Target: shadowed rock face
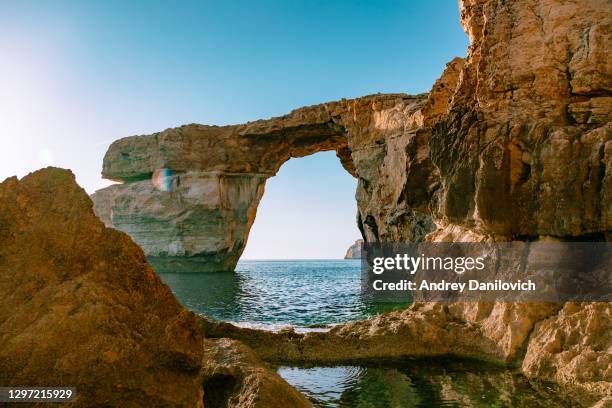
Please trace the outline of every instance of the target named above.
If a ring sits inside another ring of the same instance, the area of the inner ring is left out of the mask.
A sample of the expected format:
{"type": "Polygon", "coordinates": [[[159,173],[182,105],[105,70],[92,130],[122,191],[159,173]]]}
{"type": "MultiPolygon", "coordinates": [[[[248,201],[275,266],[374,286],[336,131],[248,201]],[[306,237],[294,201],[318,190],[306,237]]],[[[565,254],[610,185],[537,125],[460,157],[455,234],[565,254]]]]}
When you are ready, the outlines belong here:
{"type": "Polygon", "coordinates": [[[609,1],[591,0],[580,1],[526,0],[507,2],[500,1],[464,0],[461,6],[461,21],[472,42],[446,114],[437,118],[432,125],[431,158],[440,173],[440,187],[432,204],[435,220],[443,229],[456,225],[488,235],[500,235],[513,238],[548,235],[563,239],[593,235],[602,239],[612,231],[612,132],[610,121],[612,114],[612,67],[609,56],[612,21],[609,1]]]}
{"type": "MultiPolygon", "coordinates": [[[[439,228],[426,239],[433,241],[498,241],[530,239],[565,240],[610,240],[612,236],[612,68],[609,57],[611,28],[610,1],[587,1],[522,0],[513,2],[466,0],[461,3],[461,21],[472,42],[446,113],[437,117],[431,125],[431,159],[440,175],[440,186],[431,202],[432,215],[439,228]]],[[[484,336],[493,340],[502,354],[511,359],[523,359],[522,368],[525,375],[557,381],[605,396],[612,392],[610,369],[612,340],[605,326],[611,312],[611,304],[583,304],[480,303],[450,305],[448,310],[459,319],[478,328],[484,336]]]]}

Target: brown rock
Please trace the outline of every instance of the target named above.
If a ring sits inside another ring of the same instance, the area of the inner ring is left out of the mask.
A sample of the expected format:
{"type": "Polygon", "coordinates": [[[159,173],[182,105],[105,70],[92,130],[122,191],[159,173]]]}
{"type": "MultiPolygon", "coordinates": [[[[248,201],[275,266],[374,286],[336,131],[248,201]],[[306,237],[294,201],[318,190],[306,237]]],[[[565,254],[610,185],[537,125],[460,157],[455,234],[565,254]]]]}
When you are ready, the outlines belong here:
{"type": "Polygon", "coordinates": [[[224,385],[211,382],[219,372],[233,373],[232,382],[235,386],[230,405],[243,407],[312,406],[305,398],[259,361],[246,347],[232,341],[205,341],[197,318],[178,303],[169,289],[146,262],[142,250],[124,233],[105,227],[94,214],[92,201],[77,184],[71,171],[47,167],[21,179],[9,178],[0,184],[0,368],[0,383],[4,386],[71,386],[77,389],[76,406],[140,407],[144,406],[201,407],[207,401],[206,407],[225,406],[230,395],[223,395],[224,385]]]}
{"type": "Polygon", "coordinates": [[[364,241],[361,239],[355,241],[355,243],[348,248],[346,253],[344,257],[344,259],[361,259],[362,247],[364,241]]]}
{"type": "Polygon", "coordinates": [[[524,0],[513,2],[466,0],[461,3],[461,20],[472,41],[456,90],[448,107],[448,115],[440,117],[433,126],[431,158],[440,172],[441,186],[433,215],[438,225],[458,224],[488,235],[504,235],[512,238],[545,235],[565,238],[607,234],[612,228],[608,209],[612,207],[610,191],[611,178],[606,174],[612,163],[604,148],[612,138],[610,123],[611,65],[603,50],[610,51],[610,28],[612,24],[609,2],[596,0],[586,1],[524,0]]]}
{"type": "Polygon", "coordinates": [[[535,328],[528,345],[526,354],[522,364],[523,372],[529,376],[577,386],[591,393],[612,396],[612,306],[608,303],[591,303],[583,304],[567,303],[559,313],[538,323],[535,328]]]}
{"type": "Polygon", "coordinates": [[[463,358],[473,358],[502,364],[506,359],[494,341],[482,335],[477,325],[459,319],[447,310],[445,305],[438,303],[419,303],[406,310],[384,314],[370,320],[352,322],[334,327],[327,332],[311,332],[304,334],[298,334],[291,330],[276,333],[244,328],[239,328],[227,323],[204,320],[203,325],[207,337],[225,337],[237,339],[251,347],[266,361],[304,363],[319,363],[328,364],[394,358],[418,357],[422,358],[448,356],[463,358]]]}
{"type": "MultiPolygon", "coordinates": [[[[436,117],[432,123],[431,158],[440,173],[440,187],[432,203],[432,215],[439,229],[427,238],[432,241],[503,241],[515,239],[592,240],[609,240],[612,227],[610,212],[612,196],[611,157],[608,153],[612,138],[610,94],[612,90],[610,61],[601,50],[610,50],[610,3],[600,1],[523,0],[514,2],[466,0],[461,3],[461,21],[472,41],[456,90],[447,108],[448,114],[436,117]]],[[[579,318],[601,321],[608,308],[595,304],[586,304],[582,313],[568,313],[574,306],[549,304],[501,303],[452,305],[448,308],[460,318],[477,325],[486,337],[495,341],[508,358],[520,358],[524,350],[528,350],[522,366],[527,375],[578,386],[600,395],[609,394],[610,376],[599,364],[611,361],[612,341],[604,326],[578,324],[579,318]],[[572,339],[549,343],[552,351],[545,352],[542,343],[554,336],[564,337],[565,332],[572,339]],[[595,356],[600,360],[587,362],[582,356],[595,356]]]]}
{"type": "Polygon", "coordinates": [[[237,341],[226,339],[205,341],[205,355],[203,377],[205,406],[211,408],[220,407],[235,408],[259,408],[311,407],[312,405],[303,395],[291,387],[277,374],[264,366],[264,364],[252,350],[237,341]]]}
{"type": "Polygon", "coordinates": [[[77,388],[77,405],[138,406],[202,406],[202,388],[200,378],[203,338],[193,314],[184,310],[146,262],[141,249],[124,233],[106,228],[94,215],[89,197],[77,184],[69,171],[55,168],[48,168],[30,174],[19,181],[13,177],[0,184],[0,345],[0,382],[5,386],[73,386],[77,388]]]}

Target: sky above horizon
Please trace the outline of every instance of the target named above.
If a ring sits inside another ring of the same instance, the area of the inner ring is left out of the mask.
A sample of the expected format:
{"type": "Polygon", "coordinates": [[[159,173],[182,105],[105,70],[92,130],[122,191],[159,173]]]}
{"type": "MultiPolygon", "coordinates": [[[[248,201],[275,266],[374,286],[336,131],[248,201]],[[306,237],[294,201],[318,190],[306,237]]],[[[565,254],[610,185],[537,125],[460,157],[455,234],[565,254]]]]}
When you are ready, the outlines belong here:
{"type": "MultiPolygon", "coordinates": [[[[182,1],[170,3],[162,1],[0,1],[0,142],[0,181],[14,175],[20,177],[39,168],[51,165],[72,169],[79,183],[90,193],[110,184],[100,176],[103,155],[111,141],[134,134],[146,134],[187,123],[230,124],[281,115],[301,106],[381,92],[426,93],[452,57],[466,55],[468,40],[460,25],[457,1],[440,0],[429,2],[391,0],[353,1],[182,1]]],[[[243,259],[325,259],[342,257],[348,246],[360,237],[355,221],[356,207],[354,196],[356,181],[340,165],[333,152],[324,152],[305,158],[289,160],[267,184],[243,259]]]]}

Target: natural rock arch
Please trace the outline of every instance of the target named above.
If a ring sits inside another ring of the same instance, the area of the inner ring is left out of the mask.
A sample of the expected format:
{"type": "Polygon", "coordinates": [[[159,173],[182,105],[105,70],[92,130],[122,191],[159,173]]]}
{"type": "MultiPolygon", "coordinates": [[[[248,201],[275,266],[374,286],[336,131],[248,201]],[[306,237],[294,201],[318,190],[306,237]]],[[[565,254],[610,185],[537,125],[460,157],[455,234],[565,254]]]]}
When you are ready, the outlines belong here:
{"type": "Polygon", "coordinates": [[[327,103],[298,109],[282,117],[229,126],[188,125],[145,136],[134,136],[118,140],[111,145],[104,158],[103,177],[123,183],[100,190],[93,195],[96,213],[108,225],[127,232],[156,263],[159,269],[204,271],[213,270],[233,270],[245,247],[267,179],[275,175],[283,164],[291,158],[303,157],[321,151],[335,150],[344,168],[359,181],[356,195],[359,211],[356,222],[367,241],[420,239],[433,228],[426,207],[429,196],[427,178],[431,175],[429,157],[421,151],[426,145],[418,131],[423,127],[422,110],[428,95],[385,94],[327,103]],[[419,183],[408,183],[411,175],[419,175],[419,183]],[[407,223],[415,228],[397,228],[407,223]]]}

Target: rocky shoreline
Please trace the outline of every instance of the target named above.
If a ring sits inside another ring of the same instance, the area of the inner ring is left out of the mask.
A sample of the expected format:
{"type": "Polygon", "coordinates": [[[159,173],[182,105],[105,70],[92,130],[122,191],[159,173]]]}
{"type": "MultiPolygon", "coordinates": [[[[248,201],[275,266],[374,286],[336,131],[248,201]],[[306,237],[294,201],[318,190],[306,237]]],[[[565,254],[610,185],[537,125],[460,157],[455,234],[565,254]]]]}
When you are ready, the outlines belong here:
{"type": "Polygon", "coordinates": [[[451,60],[429,94],[412,96],[401,94],[375,95],[300,108],[282,117],[231,126],[188,125],[147,136],[135,136],[113,142],[104,159],[103,176],[123,182],[94,193],[93,203],[69,171],[53,168],[42,169],[19,180],[11,177],[0,184],[0,361],[2,385],[69,385],[78,387],[76,406],[106,405],[111,406],[260,407],[311,406],[310,402],[261,362],[329,363],[390,358],[450,356],[519,367],[526,377],[548,380],[583,393],[601,408],[612,401],[611,303],[539,303],[531,302],[414,303],[409,309],[335,327],[326,333],[265,332],[202,319],[182,307],[146,261],[145,256],[202,262],[217,270],[233,270],[244,248],[266,183],[288,159],[334,149],[346,170],[357,178],[358,225],[366,242],[500,242],[516,240],[611,241],[612,235],[612,70],[609,57],[612,20],[607,2],[538,0],[461,0],[461,23],[472,40],[466,57],[451,60]]]}
{"type": "Polygon", "coordinates": [[[71,386],[76,388],[77,396],[74,406],[103,406],[140,407],[144,406],[213,407],[231,406],[262,407],[311,406],[310,402],[265,365],[248,347],[228,339],[205,339],[197,315],[184,309],[146,261],[142,250],[124,233],[105,227],[93,212],[93,204],[85,191],[76,184],[74,176],[70,171],[47,167],[18,180],[14,177],[0,183],[0,363],[0,382],[5,386],[71,386]]]}

